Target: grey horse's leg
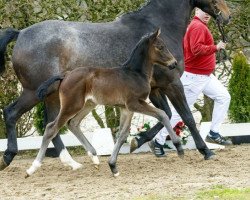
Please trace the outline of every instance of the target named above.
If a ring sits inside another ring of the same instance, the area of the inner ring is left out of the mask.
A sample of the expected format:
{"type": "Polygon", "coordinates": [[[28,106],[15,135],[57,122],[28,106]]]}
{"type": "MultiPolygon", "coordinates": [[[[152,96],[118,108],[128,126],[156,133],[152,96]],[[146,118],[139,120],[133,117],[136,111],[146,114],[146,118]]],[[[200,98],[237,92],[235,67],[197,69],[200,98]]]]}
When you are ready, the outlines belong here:
{"type": "Polygon", "coordinates": [[[150,95],[149,96],[150,101],[152,102],[155,107],[160,109],[164,110],[170,119],[171,119],[172,115],[171,109],[170,108],[166,97],[164,93],[159,89],[151,91],[150,95]]]}
{"type": "MultiPolygon", "coordinates": [[[[72,167],[73,170],[75,170],[83,166],[79,163],[74,160],[69,153],[63,143],[60,136],[60,133],[58,133],[52,140],[52,142],[56,150],[59,154],[59,157],[61,161],[64,165],[72,167]]],[[[52,122],[56,117],[59,111],[60,107],[59,98],[58,99],[58,94],[54,94],[47,98],[45,103],[46,107],[45,110],[46,108],[45,114],[46,112],[46,118],[45,125],[47,125],[47,123],[52,122]]]]}
{"type": "MultiPolygon", "coordinates": [[[[33,162],[30,168],[26,171],[28,176],[32,175],[42,164],[43,158],[44,160],[46,150],[50,142],[57,134],[60,128],[62,128],[64,124],[65,125],[67,121],[75,116],[81,109],[79,106],[75,108],[67,107],[65,107],[60,110],[60,112],[54,121],[47,124],[44,135],[42,141],[41,147],[36,158],[33,162]]],[[[69,164],[68,161],[69,160],[65,160],[68,162],[65,164],[69,164]]],[[[76,166],[77,168],[81,167],[81,164],[80,166],[76,166]]]]}
{"type": "Polygon", "coordinates": [[[46,150],[48,146],[52,139],[53,138],[57,135],[58,132],[61,127],[58,123],[57,119],[56,121],[50,122],[52,123],[47,124],[43,138],[42,142],[41,147],[36,158],[33,162],[31,166],[28,170],[26,170],[28,176],[32,175],[42,164],[43,158],[44,160],[46,150]]]}
{"type": "MultiPolygon", "coordinates": [[[[69,95],[69,99],[67,99],[63,102],[59,113],[53,122],[48,123],[46,127],[42,142],[41,147],[36,158],[33,162],[30,168],[26,171],[28,176],[32,174],[40,167],[45,156],[45,153],[48,146],[50,142],[57,134],[60,129],[61,128],[72,118],[81,110],[85,103],[81,100],[83,99],[78,99],[79,101],[78,102],[74,101],[74,97],[69,95]],[[74,106],[71,106],[73,101],[75,104],[74,106]]],[[[60,157],[63,163],[64,161],[65,163],[70,165],[72,160],[68,160],[64,158],[65,154],[61,157],[60,153],[60,157]],[[62,158],[64,159],[66,160],[62,160],[62,158]]],[[[75,169],[81,167],[81,164],[75,162],[72,167],[75,169]]],[[[59,102],[54,101],[55,102],[57,106],[59,102]]],[[[49,112],[54,114],[57,112],[49,112]]],[[[59,98],[55,98],[56,101],[59,98]]]]}
{"type": "Polygon", "coordinates": [[[204,155],[204,160],[213,159],[214,155],[215,155],[207,146],[201,136],[196,126],[195,121],[192,114],[190,109],[187,103],[186,98],[184,93],[184,89],[180,80],[181,79],[176,79],[174,82],[166,87],[164,92],[165,92],[176,110],[177,111],[184,122],[188,127],[195,142],[196,146],[200,153],[204,155]]]}
{"type": "MultiPolygon", "coordinates": [[[[166,85],[166,87],[162,88],[161,87],[161,91],[165,93],[181,117],[184,122],[188,127],[194,139],[196,146],[200,153],[204,155],[205,160],[213,158],[215,154],[209,149],[201,137],[197,128],[193,117],[189,107],[187,103],[182,84],[179,78],[177,80],[177,78],[170,84],[166,85]]],[[[143,134],[142,134],[137,138],[132,141],[133,147],[131,144],[131,149],[134,150],[139,147],[146,142],[154,138],[154,136],[158,133],[159,127],[161,130],[161,128],[158,122],[152,129],[152,130],[148,131],[143,134]],[[155,132],[154,129],[155,127],[158,127],[155,132]]],[[[163,109],[163,106],[159,108],[163,109]]],[[[157,108],[160,104],[156,106],[157,108]]],[[[158,97],[155,98],[159,98],[159,95],[158,97]]]]}
{"type": "Polygon", "coordinates": [[[99,160],[97,156],[96,150],[94,148],[87,139],[84,135],[80,128],[80,124],[83,118],[90,112],[95,108],[96,104],[92,102],[88,101],[87,101],[84,106],[82,110],[75,116],[69,121],[67,125],[71,132],[76,136],[83,146],[87,152],[88,156],[92,159],[93,163],[98,166],[99,164],[99,160]]]}
{"type": "Polygon", "coordinates": [[[17,153],[18,152],[17,139],[16,125],[17,121],[22,115],[24,113],[28,111],[34,107],[38,102],[38,100],[36,97],[34,92],[26,89],[24,89],[22,93],[14,103],[12,103],[6,107],[3,111],[6,127],[8,141],[7,144],[7,148],[0,163],[0,170],[2,170],[10,164],[17,153]]]}
{"type": "Polygon", "coordinates": [[[115,177],[119,175],[119,173],[117,167],[116,168],[117,157],[119,153],[121,147],[126,140],[128,136],[132,118],[133,114],[134,113],[129,111],[129,110],[122,108],[121,111],[120,124],[119,131],[119,135],[115,144],[114,149],[108,162],[109,165],[112,172],[115,177]]]}
{"type": "Polygon", "coordinates": [[[164,111],[157,108],[153,107],[149,105],[144,101],[136,102],[138,101],[134,102],[130,101],[132,102],[128,104],[128,108],[130,111],[137,112],[154,117],[157,119],[165,126],[169,133],[171,139],[173,143],[177,150],[177,152],[179,156],[183,156],[184,155],[184,151],[182,147],[181,142],[179,138],[175,133],[170,123],[170,121],[168,117],[164,111]]]}

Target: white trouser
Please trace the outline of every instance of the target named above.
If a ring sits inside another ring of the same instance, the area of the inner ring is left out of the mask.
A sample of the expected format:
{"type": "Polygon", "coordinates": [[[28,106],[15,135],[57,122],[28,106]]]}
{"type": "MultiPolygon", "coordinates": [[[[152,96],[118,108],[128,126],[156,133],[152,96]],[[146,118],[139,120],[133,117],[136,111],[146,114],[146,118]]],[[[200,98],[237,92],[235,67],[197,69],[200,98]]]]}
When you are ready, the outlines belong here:
{"type": "MultiPolygon", "coordinates": [[[[214,100],[214,106],[212,116],[212,120],[210,130],[215,132],[219,132],[219,128],[221,124],[224,120],[228,110],[230,102],[231,97],[227,90],[217,78],[212,74],[210,76],[206,75],[199,75],[187,72],[184,72],[181,78],[181,81],[184,87],[184,90],[188,105],[190,107],[195,103],[198,98],[198,96],[202,93],[214,100]]],[[[155,137],[158,143],[163,145],[165,142],[167,134],[168,135],[167,131],[164,127],[155,137]]],[[[172,112],[172,116],[170,121],[173,128],[181,119],[179,115],[173,107],[172,112]]]]}

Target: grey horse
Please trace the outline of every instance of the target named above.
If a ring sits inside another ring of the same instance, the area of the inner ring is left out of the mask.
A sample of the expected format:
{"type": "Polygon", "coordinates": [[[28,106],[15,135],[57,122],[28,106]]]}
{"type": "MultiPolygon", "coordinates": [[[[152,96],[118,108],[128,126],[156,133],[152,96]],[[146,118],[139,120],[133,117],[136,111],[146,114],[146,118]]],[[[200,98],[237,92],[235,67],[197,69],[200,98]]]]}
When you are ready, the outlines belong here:
{"type": "MultiPolygon", "coordinates": [[[[161,27],[162,31],[162,37],[166,42],[169,49],[178,62],[178,66],[174,69],[170,70],[157,65],[154,66],[154,71],[153,78],[151,82],[151,92],[149,98],[156,107],[165,111],[171,119],[171,112],[165,96],[166,95],[176,109],[191,132],[198,150],[207,159],[213,158],[214,154],[206,145],[199,134],[197,129],[191,112],[186,101],[182,85],[180,81],[180,77],[183,72],[183,60],[182,39],[185,33],[192,11],[197,6],[224,24],[228,23],[230,18],[230,13],[224,0],[150,0],[142,8],[137,11],[123,15],[114,21],[106,23],[93,23],[71,22],[52,20],[41,22],[19,31],[11,28],[1,31],[0,36],[0,72],[4,72],[4,53],[9,42],[17,39],[13,52],[12,61],[15,72],[23,87],[23,91],[19,98],[4,109],[4,115],[8,139],[8,145],[6,150],[0,163],[0,169],[3,169],[11,163],[18,151],[15,125],[17,121],[23,113],[27,112],[36,105],[39,101],[35,93],[40,84],[53,76],[65,71],[73,69],[78,66],[98,66],[103,67],[107,66],[111,67],[121,65],[129,56],[130,50],[145,33],[152,32],[157,27],[161,27]]],[[[45,102],[47,114],[47,123],[53,121],[57,115],[60,107],[58,95],[57,91],[46,98],[45,102]]],[[[55,147],[60,154],[61,161],[77,169],[81,165],[73,161],[63,144],[58,134],[52,141],[55,147]]],[[[159,131],[163,126],[160,122],[148,132],[144,135],[149,139],[159,131]]],[[[141,141],[137,137],[132,146],[132,150],[140,146],[141,141]]],[[[95,157],[96,151],[91,147],[87,146],[90,155],[95,157]]]]}

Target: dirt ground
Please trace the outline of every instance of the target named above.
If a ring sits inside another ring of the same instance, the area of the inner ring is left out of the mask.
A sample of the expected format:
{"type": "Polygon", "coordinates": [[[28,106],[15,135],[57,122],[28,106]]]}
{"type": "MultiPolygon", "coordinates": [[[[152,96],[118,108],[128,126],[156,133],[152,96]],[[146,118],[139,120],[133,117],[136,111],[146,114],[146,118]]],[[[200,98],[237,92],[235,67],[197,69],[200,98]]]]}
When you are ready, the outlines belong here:
{"type": "Polygon", "coordinates": [[[34,158],[25,158],[18,156],[8,168],[0,172],[0,179],[1,183],[0,192],[0,199],[23,200],[32,199],[36,200],[45,199],[61,200],[82,199],[113,199],[142,199],[146,197],[157,195],[168,195],[172,198],[179,197],[184,197],[188,199],[193,199],[196,192],[201,189],[208,189],[215,185],[222,185],[232,188],[241,188],[250,187],[250,145],[231,146],[223,150],[216,150],[217,158],[206,162],[198,152],[193,150],[185,152],[185,157],[182,161],[174,152],[169,152],[167,157],[163,158],[156,158],[150,153],[123,155],[118,156],[118,165],[120,172],[120,176],[116,178],[113,177],[107,163],[108,157],[100,157],[101,163],[99,170],[95,169],[90,160],[86,155],[74,157],[76,160],[84,165],[81,169],[74,171],[67,167],[63,166],[58,158],[46,158],[41,168],[31,177],[25,179],[25,171],[31,164],[34,158]]]}

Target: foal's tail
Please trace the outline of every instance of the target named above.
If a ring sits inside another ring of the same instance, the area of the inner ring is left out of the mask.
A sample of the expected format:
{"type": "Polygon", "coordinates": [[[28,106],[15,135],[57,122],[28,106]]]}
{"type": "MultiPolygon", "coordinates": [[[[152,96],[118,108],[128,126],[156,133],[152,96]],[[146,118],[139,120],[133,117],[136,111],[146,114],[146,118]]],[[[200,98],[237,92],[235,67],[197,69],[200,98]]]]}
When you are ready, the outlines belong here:
{"type": "Polygon", "coordinates": [[[59,86],[55,89],[51,91],[50,89],[49,91],[50,86],[57,81],[61,81],[60,82],[64,79],[65,75],[56,75],[58,76],[54,76],[42,83],[36,91],[36,94],[40,101],[43,101],[45,98],[47,96],[53,92],[57,90],[58,90],[59,86]]]}
{"type": "Polygon", "coordinates": [[[20,32],[20,31],[17,30],[12,28],[7,28],[9,29],[1,30],[0,33],[0,76],[5,70],[5,54],[7,45],[12,41],[16,40],[20,32]]]}

